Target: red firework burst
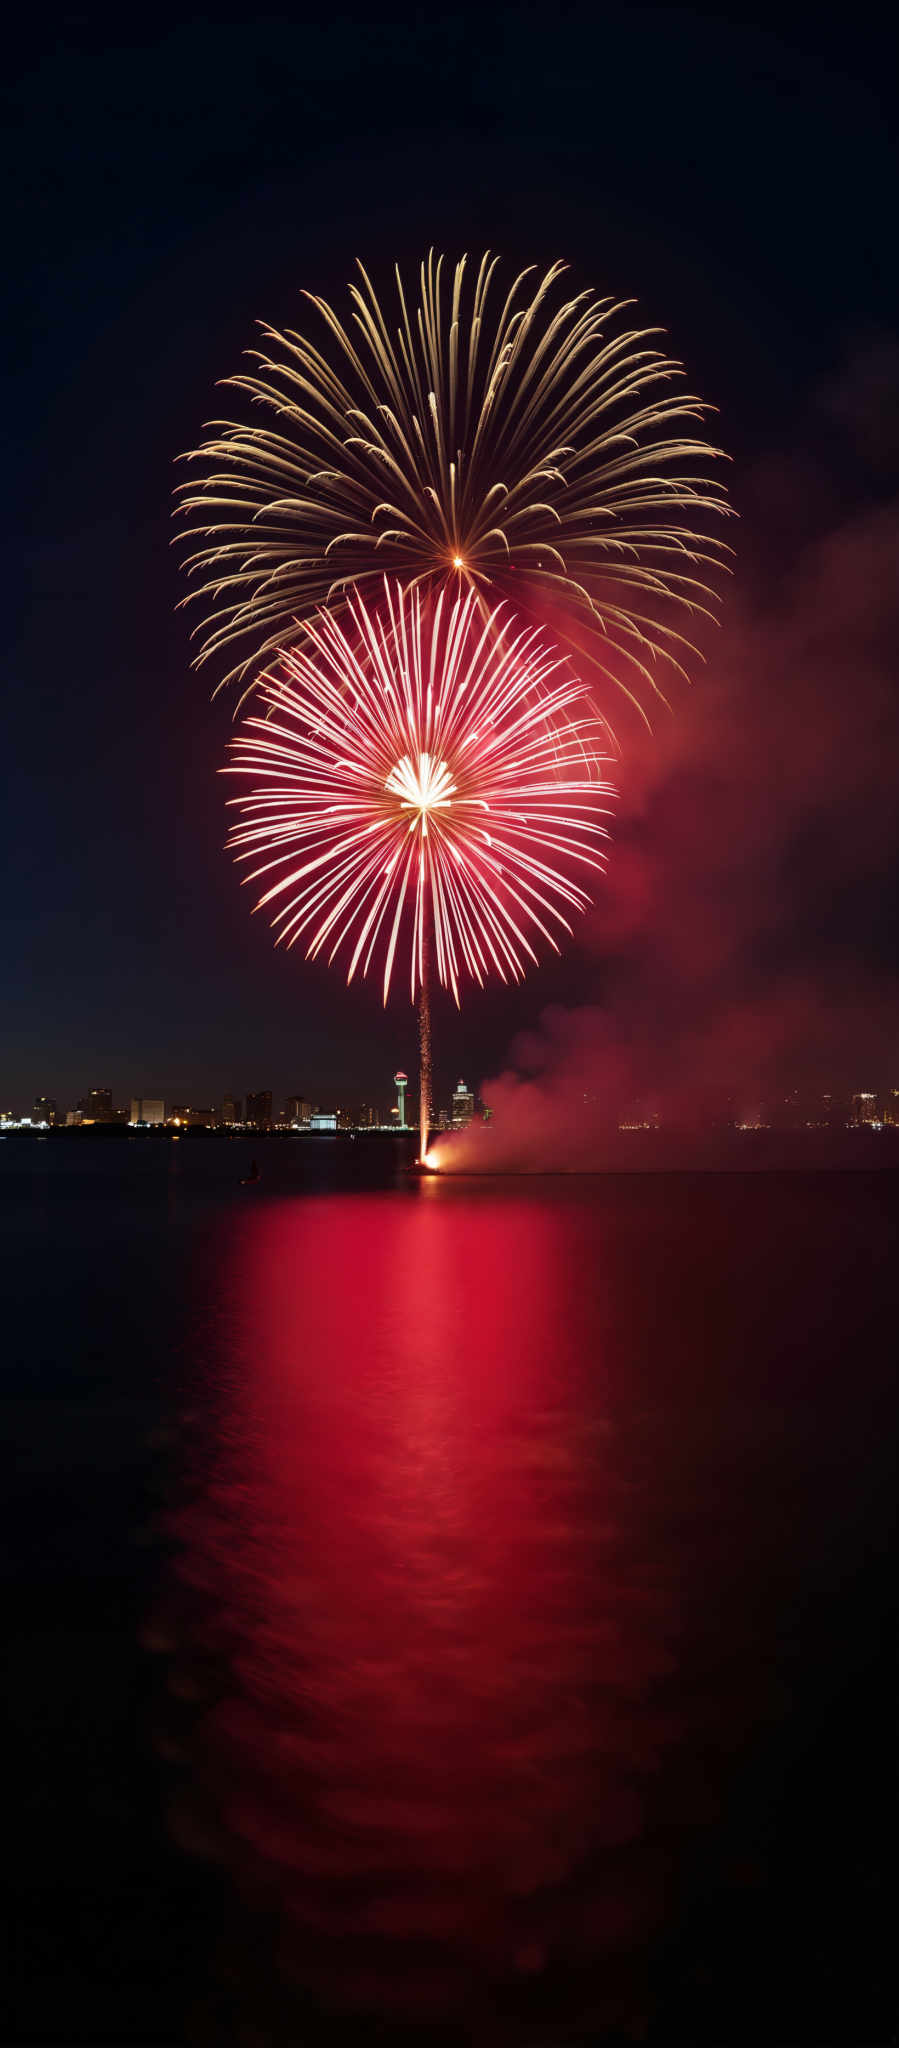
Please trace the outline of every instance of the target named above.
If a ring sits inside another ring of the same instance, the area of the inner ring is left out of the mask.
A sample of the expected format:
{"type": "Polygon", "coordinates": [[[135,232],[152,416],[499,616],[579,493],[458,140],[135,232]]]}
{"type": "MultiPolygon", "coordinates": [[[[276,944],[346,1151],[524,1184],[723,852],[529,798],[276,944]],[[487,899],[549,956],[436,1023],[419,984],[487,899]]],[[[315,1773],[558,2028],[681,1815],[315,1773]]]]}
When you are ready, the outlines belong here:
{"type": "Polygon", "coordinates": [[[411,997],[426,981],[431,933],[439,978],[459,1002],[459,977],[520,979],[541,937],[558,952],[555,933],[591,900],[572,868],[602,871],[611,786],[603,779],[609,736],[568,663],[537,629],[524,629],[502,605],[485,618],[474,590],[432,598],[385,579],[383,607],[371,612],[357,591],[350,592],[342,621],[326,610],[304,625],[303,646],[283,651],[260,687],[267,715],[245,718],[232,747],[230,773],[252,778],[253,788],[232,800],[240,813],[228,840],[238,859],[254,862],[248,881],[270,878],[256,907],[270,907],[279,942],[305,941],[306,956],[345,954],[348,981],[382,958],[385,1003],[398,950],[409,943],[411,997]]]}

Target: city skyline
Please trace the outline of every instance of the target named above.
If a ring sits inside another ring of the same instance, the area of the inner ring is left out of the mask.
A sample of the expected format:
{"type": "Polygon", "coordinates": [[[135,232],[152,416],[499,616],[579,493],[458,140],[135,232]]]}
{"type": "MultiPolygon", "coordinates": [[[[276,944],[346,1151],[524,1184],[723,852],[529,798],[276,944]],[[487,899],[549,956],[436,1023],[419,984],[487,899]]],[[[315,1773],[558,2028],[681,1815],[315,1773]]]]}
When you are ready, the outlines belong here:
{"type": "MultiPolygon", "coordinates": [[[[98,1128],[119,1124],[211,1129],[234,1128],[261,1131],[326,1129],[332,1119],[334,1129],[412,1130],[417,1114],[417,1094],[406,1100],[406,1075],[400,1074],[378,1093],[344,1093],[342,1102],[326,1091],[277,1094],[272,1089],[227,1094],[215,1101],[154,1094],[132,1095],[118,1105],[109,1086],[91,1088],[72,1106],[49,1094],[37,1094],[29,1110],[0,1107],[0,1125],[98,1128]]],[[[671,1114],[653,1093],[601,1100],[585,1091],[584,1109],[621,1133],[679,1128],[753,1130],[899,1129],[899,1086],[881,1082],[875,1086],[823,1089],[812,1083],[762,1096],[748,1087],[711,1088],[690,1114],[671,1114]]],[[[461,1078],[434,1103],[434,1129],[461,1128],[474,1119],[492,1120],[492,1107],[461,1078]]]]}
{"type": "MultiPolygon", "coordinates": [[[[401,1072],[391,1078],[389,1089],[366,1099],[351,1091],[338,1101],[326,1091],[278,1094],[271,1089],[224,1093],[216,1102],[206,1096],[187,1100],[176,1094],[131,1093],[122,1103],[115,1102],[113,1090],[107,1086],[89,1088],[71,1107],[59,1096],[37,1093],[29,1110],[0,1106],[0,1123],[41,1124],[51,1127],[100,1127],[117,1124],[184,1127],[309,1128],[319,1116],[340,1116],[355,1127],[412,1128],[404,1109],[407,1076],[401,1072]]],[[[449,1098],[446,1110],[435,1104],[435,1116],[448,1126],[470,1121],[479,1099],[461,1078],[449,1098]]],[[[409,1104],[418,1104],[415,1090],[409,1104]]]]}

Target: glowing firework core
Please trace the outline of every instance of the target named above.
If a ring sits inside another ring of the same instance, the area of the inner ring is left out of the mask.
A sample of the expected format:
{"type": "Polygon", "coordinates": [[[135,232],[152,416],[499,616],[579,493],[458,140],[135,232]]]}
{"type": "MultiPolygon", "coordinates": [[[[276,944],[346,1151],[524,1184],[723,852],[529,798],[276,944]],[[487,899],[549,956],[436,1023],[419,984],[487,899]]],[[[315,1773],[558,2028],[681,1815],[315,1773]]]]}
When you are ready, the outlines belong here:
{"type": "Polygon", "coordinates": [[[385,784],[387,791],[399,797],[403,809],[414,809],[418,814],[410,829],[414,830],[416,823],[420,822],[423,836],[428,836],[427,815],[429,811],[448,808],[452,797],[456,792],[456,784],[445,761],[438,761],[427,752],[422,752],[418,758],[417,767],[409,756],[405,756],[390,773],[385,784]]]}

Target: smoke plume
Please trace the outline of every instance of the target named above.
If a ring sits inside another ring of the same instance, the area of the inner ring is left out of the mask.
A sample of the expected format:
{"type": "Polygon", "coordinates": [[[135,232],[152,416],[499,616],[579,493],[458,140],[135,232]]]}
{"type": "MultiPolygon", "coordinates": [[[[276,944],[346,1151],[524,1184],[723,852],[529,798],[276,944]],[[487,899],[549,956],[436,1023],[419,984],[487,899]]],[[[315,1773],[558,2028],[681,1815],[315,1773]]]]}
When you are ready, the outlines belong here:
{"type": "MultiPolygon", "coordinates": [[[[673,717],[663,713],[648,741],[628,735],[619,772],[621,797],[607,882],[577,941],[602,963],[604,998],[587,1008],[545,1011],[539,1032],[515,1041],[506,1071],[481,1083],[494,1122],[457,1135],[441,1149],[443,1166],[532,1169],[601,1165],[622,1120],[685,1129],[728,1114],[751,1119],[792,1089],[835,1092],[899,1085],[899,993],[894,948],[899,823],[895,799],[899,730],[896,650],[899,643],[899,505],[870,505],[822,528],[823,493],[802,464],[763,463],[751,480],[749,524],[776,559],[738,578],[707,667],[673,717]],[[790,567],[777,560],[779,534],[790,567]]],[[[882,350],[874,380],[856,365],[841,392],[826,394],[830,414],[853,421],[860,444],[872,438],[864,393],[880,404],[884,373],[882,350]]]]}

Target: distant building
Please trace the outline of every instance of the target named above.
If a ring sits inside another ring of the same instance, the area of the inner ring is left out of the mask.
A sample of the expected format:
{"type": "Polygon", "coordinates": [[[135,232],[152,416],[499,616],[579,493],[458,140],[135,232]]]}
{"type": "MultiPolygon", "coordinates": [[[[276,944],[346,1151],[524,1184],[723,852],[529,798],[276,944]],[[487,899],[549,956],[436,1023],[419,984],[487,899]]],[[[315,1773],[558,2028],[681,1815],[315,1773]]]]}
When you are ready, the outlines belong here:
{"type": "Polygon", "coordinates": [[[246,1095],[246,1123],[255,1128],[270,1128],[272,1120],[272,1091],[268,1090],[246,1095]]]}
{"type": "Polygon", "coordinates": [[[223,1100],[220,1119],[221,1124],[226,1125],[239,1124],[242,1120],[242,1099],[234,1096],[225,1096],[223,1100]]]}
{"type": "Polygon", "coordinates": [[[131,1103],[130,1124],[162,1125],[165,1121],[165,1107],[162,1099],[154,1098],[132,1098],[131,1103]]]}
{"type": "Polygon", "coordinates": [[[113,1116],[112,1093],[110,1088],[90,1089],[87,1094],[78,1104],[82,1122],[102,1123],[112,1121],[113,1116]]]}
{"type": "Polygon", "coordinates": [[[408,1077],[403,1071],[398,1071],[395,1075],[394,1080],[397,1091],[397,1099],[396,1112],[400,1128],[406,1129],[405,1096],[408,1083],[408,1077]]]}
{"type": "Polygon", "coordinates": [[[868,1126],[881,1122],[876,1095],[871,1092],[859,1092],[852,1097],[852,1122],[858,1126],[868,1126]]]}
{"type": "Polygon", "coordinates": [[[55,1124],[57,1117],[57,1105],[54,1099],[43,1095],[36,1098],[33,1106],[32,1117],[33,1122],[51,1125],[55,1124]]]}
{"type": "Polygon", "coordinates": [[[310,1126],[311,1131],[328,1132],[336,1132],[338,1125],[337,1112],[328,1112],[314,1111],[310,1118],[310,1126]]]}
{"type": "Polygon", "coordinates": [[[303,1126],[308,1126],[312,1115],[312,1103],[301,1096],[287,1098],[285,1109],[286,1122],[292,1127],[303,1126]]]}
{"type": "Polygon", "coordinates": [[[460,1079],[453,1093],[451,1117],[451,1127],[456,1129],[465,1127],[474,1119],[474,1093],[468,1089],[464,1081],[460,1079]]]}

